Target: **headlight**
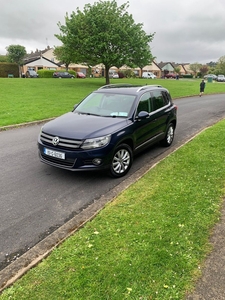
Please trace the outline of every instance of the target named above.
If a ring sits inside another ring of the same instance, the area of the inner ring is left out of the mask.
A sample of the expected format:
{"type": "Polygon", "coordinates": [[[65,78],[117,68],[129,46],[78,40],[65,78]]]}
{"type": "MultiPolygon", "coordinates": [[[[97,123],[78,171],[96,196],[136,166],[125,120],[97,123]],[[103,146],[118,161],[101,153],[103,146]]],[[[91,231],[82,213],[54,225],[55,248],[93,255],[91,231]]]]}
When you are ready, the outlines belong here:
{"type": "Polygon", "coordinates": [[[102,147],[106,145],[110,142],[111,136],[112,135],[106,135],[108,136],[101,137],[90,139],[86,139],[81,147],[83,149],[93,149],[102,147]]]}

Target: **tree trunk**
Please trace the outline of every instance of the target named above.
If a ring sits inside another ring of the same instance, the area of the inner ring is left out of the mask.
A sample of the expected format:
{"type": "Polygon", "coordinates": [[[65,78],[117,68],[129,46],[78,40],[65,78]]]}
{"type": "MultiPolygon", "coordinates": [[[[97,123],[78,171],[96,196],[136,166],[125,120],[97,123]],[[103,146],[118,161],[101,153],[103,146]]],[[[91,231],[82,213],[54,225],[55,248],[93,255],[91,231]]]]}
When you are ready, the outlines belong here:
{"type": "Polygon", "coordinates": [[[105,65],[105,71],[106,85],[109,84],[110,84],[109,73],[109,71],[110,67],[105,65]]]}
{"type": "Polygon", "coordinates": [[[21,77],[21,69],[20,64],[18,64],[19,76],[20,79],[21,77]]]}

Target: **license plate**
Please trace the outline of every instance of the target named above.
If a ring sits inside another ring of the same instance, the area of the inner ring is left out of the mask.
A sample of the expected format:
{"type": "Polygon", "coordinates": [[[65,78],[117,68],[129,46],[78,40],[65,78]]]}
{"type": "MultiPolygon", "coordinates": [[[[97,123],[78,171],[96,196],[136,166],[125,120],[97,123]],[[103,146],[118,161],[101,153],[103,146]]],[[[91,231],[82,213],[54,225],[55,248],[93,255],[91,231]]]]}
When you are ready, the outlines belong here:
{"type": "Polygon", "coordinates": [[[45,155],[51,156],[57,158],[61,159],[65,159],[65,153],[51,150],[50,149],[44,148],[44,151],[45,155]]]}

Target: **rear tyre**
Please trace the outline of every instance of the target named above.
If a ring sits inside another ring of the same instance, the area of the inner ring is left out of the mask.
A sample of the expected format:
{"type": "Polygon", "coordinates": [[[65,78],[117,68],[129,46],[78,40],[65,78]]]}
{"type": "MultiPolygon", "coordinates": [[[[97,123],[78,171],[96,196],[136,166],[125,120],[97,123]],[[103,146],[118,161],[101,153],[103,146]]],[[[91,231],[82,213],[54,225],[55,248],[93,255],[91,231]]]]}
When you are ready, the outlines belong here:
{"type": "Polygon", "coordinates": [[[166,134],[163,140],[161,141],[161,145],[165,147],[169,147],[172,143],[174,138],[174,132],[175,134],[174,125],[171,123],[170,123],[167,129],[166,134]]]}
{"type": "Polygon", "coordinates": [[[111,177],[117,178],[121,177],[127,174],[130,169],[132,165],[133,159],[133,154],[131,148],[126,144],[122,144],[118,146],[115,151],[112,159],[110,168],[109,173],[111,177]]]}

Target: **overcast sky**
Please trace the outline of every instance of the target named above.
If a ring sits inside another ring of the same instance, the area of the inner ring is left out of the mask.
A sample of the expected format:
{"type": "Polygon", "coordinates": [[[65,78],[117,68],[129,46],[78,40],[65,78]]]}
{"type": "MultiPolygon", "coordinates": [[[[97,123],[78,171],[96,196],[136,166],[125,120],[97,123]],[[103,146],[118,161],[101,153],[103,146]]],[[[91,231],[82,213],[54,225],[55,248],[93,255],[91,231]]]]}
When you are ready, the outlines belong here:
{"type": "MultiPolygon", "coordinates": [[[[143,28],[147,34],[156,32],[153,42],[151,44],[152,55],[156,57],[156,62],[165,61],[169,61],[179,63],[191,63],[198,62],[203,64],[212,61],[217,61],[220,57],[225,55],[225,0],[130,0],[128,12],[132,14],[136,23],[143,23],[143,28]]],[[[59,29],[57,25],[59,21],[63,24],[66,13],[70,13],[78,7],[82,10],[84,5],[88,3],[93,4],[99,1],[93,0],[20,0],[0,0],[0,54],[6,54],[6,47],[12,44],[15,45],[19,44],[25,47],[28,53],[37,49],[43,50],[48,46],[52,47],[62,44],[54,35],[59,33],[59,29]]],[[[126,0],[117,0],[118,6],[126,2],[126,0]]]]}

